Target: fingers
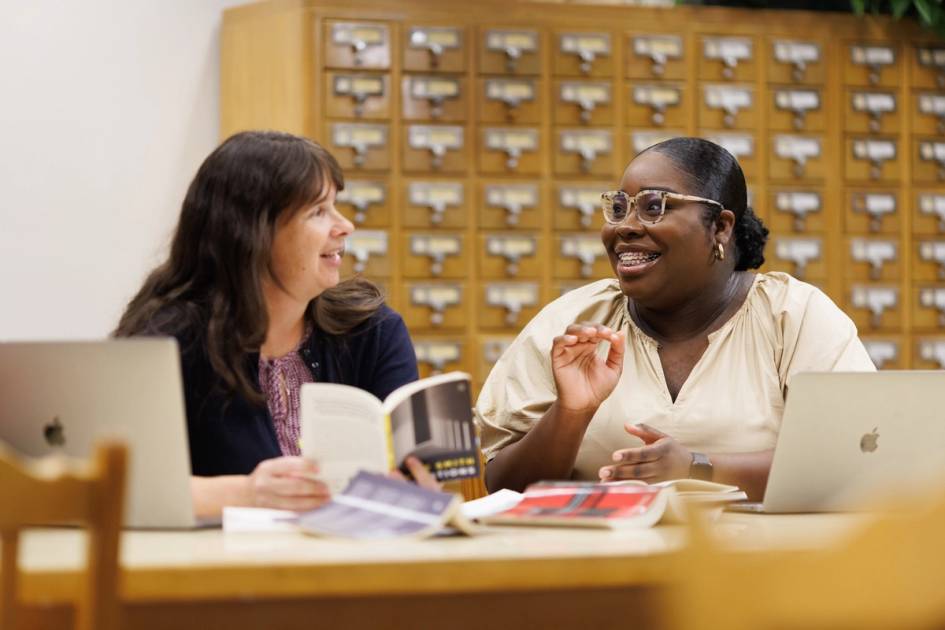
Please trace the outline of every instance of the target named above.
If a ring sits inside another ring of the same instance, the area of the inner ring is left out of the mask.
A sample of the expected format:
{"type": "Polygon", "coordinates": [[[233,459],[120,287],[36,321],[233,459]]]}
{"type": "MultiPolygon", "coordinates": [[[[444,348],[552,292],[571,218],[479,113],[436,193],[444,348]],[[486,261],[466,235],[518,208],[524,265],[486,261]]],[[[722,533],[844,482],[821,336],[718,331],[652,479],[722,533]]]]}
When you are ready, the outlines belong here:
{"type": "Polygon", "coordinates": [[[625,464],[635,464],[656,461],[665,455],[666,448],[666,444],[654,444],[645,446],[618,450],[613,453],[612,458],[614,462],[625,464]]]}
{"type": "Polygon", "coordinates": [[[300,510],[312,509],[330,499],[330,491],[324,483],[314,478],[319,468],[312,461],[299,457],[280,457],[261,462],[249,477],[249,486],[252,505],[279,509],[300,510]]]}
{"type": "Polygon", "coordinates": [[[599,471],[600,479],[604,481],[612,481],[632,479],[647,481],[657,480],[663,477],[664,469],[664,465],[659,460],[631,465],[625,464],[602,467],[599,471]]]}
{"type": "Polygon", "coordinates": [[[323,482],[310,478],[287,476],[273,476],[266,479],[266,489],[269,493],[281,496],[290,497],[322,496],[326,497],[330,494],[328,488],[323,482]]]}
{"type": "Polygon", "coordinates": [[[635,424],[631,423],[626,423],[624,427],[627,432],[643,440],[645,444],[651,444],[663,438],[669,437],[668,435],[646,424],[642,423],[635,424]]]}
{"type": "Polygon", "coordinates": [[[284,456],[276,458],[265,460],[258,465],[256,470],[267,474],[276,475],[287,475],[291,474],[304,475],[313,475],[318,473],[318,466],[314,461],[302,457],[294,456],[284,456]]]}
{"type": "Polygon", "coordinates": [[[419,459],[413,456],[409,456],[404,462],[417,484],[421,487],[430,490],[440,490],[441,486],[435,477],[419,459]]]}
{"type": "Polygon", "coordinates": [[[625,331],[621,331],[615,334],[616,339],[611,340],[609,351],[606,360],[608,367],[612,369],[622,369],[624,356],[626,348],[626,335],[625,331]]]}
{"type": "Polygon", "coordinates": [[[611,343],[611,353],[614,346],[620,346],[618,355],[622,358],[625,336],[623,332],[617,333],[610,328],[601,324],[585,323],[568,325],[564,334],[554,338],[552,346],[552,355],[562,355],[568,347],[582,350],[595,349],[598,343],[606,341],[611,343]]]}

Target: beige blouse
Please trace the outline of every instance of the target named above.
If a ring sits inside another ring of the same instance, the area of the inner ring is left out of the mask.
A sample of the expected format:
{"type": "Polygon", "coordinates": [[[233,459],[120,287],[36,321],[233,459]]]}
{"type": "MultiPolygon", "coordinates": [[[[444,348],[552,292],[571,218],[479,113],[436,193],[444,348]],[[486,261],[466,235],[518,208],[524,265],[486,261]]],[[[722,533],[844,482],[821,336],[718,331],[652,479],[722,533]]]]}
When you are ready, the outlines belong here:
{"type": "MultiPolygon", "coordinates": [[[[484,453],[489,461],[504,447],[520,439],[544,414],[557,397],[549,359],[552,340],[574,322],[592,322],[627,331],[627,346],[621,378],[612,394],[604,401],[590,423],[575,461],[575,479],[597,479],[599,467],[609,464],[614,450],[641,445],[639,439],[624,432],[625,422],[644,422],[670,435],[692,450],[711,453],[760,451],[775,447],[787,390],[793,374],[808,371],[870,371],[876,369],[857,335],[855,325],[822,291],[781,272],[757,274],[744,304],[722,327],[708,335],[708,346],[673,402],[666,385],[655,340],[645,335],[628,314],[627,303],[615,279],[601,280],[572,291],[546,306],[523,330],[492,369],[478,400],[476,409],[484,453]]],[[[598,351],[605,356],[606,343],[598,351]]]]}

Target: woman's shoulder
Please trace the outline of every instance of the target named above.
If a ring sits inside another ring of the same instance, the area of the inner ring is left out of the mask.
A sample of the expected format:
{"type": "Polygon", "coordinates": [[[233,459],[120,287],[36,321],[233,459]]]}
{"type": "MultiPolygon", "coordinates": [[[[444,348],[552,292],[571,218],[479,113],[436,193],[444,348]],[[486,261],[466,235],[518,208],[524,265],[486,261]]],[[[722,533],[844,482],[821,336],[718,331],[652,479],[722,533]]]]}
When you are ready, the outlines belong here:
{"type": "Polygon", "coordinates": [[[755,279],[755,290],[751,292],[750,299],[753,309],[760,310],[777,318],[786,316],[801,319],[813,312],[823,316],[836,316],[842,319],[848,319],[841,309],[837,306],[825,292],[815,285],[803,281],[783,272],[758,273],[755,279]]]}
{"type": "Polygon", "coordinates": [[[526,328],[526,330],[534,324],[558,328],[578,322],[593,322],[616,327],[626,310],[626,299],[622,292],[616,279],[610,278],[593,282],[570,290],[543,307],[526,328]]]}

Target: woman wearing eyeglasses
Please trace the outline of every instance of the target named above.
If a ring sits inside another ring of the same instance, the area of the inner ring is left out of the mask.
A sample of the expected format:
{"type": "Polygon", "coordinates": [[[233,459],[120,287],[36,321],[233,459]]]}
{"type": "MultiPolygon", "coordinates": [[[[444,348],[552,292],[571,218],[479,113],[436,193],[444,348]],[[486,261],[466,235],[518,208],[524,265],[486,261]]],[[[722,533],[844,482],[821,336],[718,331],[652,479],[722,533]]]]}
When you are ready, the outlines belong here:
{"type": "Polygon", "coordinates": [[[741,486],[753,500],[762,498],[791,376],[802,371],[874,370],[851,320],[820,290],[783,273],[752,273],[763,264],[767,229],[747,205],[746,182],[737,161],[723,147],[698,138],[677,138],[655,145],[637,156],[625,170],[620,189],[601,195],[605,222],[601,236],[616,276],[571,291],[544,308],[521,333],[493,369],[477,402],[489,489],[522,489],[529,483],[543,479],[660,480],[695,477],[741,486]]]}

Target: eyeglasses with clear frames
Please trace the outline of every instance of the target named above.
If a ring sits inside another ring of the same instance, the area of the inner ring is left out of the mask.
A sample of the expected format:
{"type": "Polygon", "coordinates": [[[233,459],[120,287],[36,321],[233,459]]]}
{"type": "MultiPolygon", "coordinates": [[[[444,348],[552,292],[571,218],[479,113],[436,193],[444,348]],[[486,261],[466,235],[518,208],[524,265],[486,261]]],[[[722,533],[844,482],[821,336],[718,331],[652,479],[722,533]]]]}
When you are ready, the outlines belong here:
{"type": "Polygon", "coordinates": [[[632,196],[622,191],[610,191],[602,194],[602,208],[605,221],[610,224],[620,224],[629,218],[631,212],[635,209],[638,220],[642,223],[652,225],[660,222],[665,215],[667,199],[703,203],[718,206],[722,211],[726,208],[719,202],[705,198],[659,190],[641,190],[636,195],[632,196]]]}

